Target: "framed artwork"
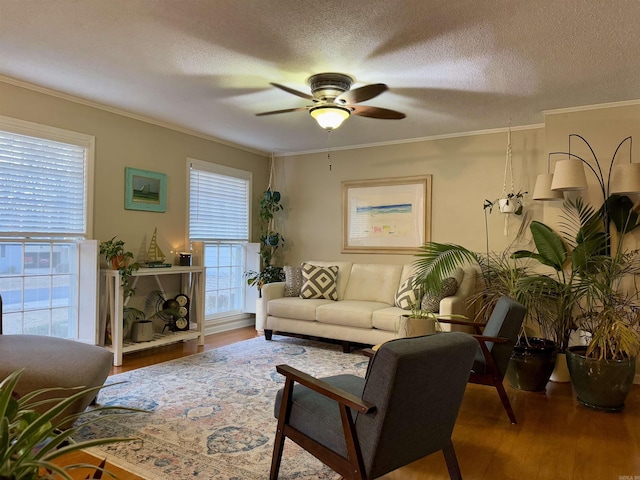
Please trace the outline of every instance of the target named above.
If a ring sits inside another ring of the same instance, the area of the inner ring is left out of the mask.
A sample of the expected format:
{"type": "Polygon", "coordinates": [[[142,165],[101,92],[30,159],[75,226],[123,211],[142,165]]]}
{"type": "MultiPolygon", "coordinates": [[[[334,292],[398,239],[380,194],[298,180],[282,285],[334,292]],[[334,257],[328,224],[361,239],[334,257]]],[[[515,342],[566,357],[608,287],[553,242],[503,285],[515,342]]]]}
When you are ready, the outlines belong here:
{"type": "Polygon", "coordinates": [[[125,170],[125,209],[132,210],[138,210],[158,212],[165,212],[167,199],[167,178],[166,174],[126,167],[125,170]]]}
{"type": "Polygon", "coordinates": [[[372,180],[342,181],[343,207],[343,240],[342,253],[369,253],[414,254],[421,245],[430,240],[431,198],[431,175],[372,180]]]}

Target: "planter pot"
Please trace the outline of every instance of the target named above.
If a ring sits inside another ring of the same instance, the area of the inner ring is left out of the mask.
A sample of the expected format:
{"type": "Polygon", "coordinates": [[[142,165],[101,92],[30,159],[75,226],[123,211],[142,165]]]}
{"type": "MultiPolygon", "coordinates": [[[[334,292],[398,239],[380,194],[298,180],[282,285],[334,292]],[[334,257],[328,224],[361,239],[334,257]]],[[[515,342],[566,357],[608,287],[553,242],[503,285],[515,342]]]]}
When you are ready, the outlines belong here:
{"type": "Polygon", "coordinates": [[[554,368],[556,362],[557,350],[557,345],[553,341],[540,338],[528,338],[528,345],[525,339],[515,345],[508,367],[506,374],[508,381],[513,388],[526,391],[544,391],[554,368]]]}
{"type": "Polygon", "coordinates": [[[578,401],[585,406],[596,409],[613,412],[620,411],[624,406],[625,400],[631,388],[635,374],[636,358],[621,360],[601,360],[585,358],[586,347],[582,346],[568,347],[567,354],[567,362],[572,384],[576,391],[578,401]]]}
{"type": "Polygon", "coordinates": [[[517,210],[518,206],[519,206],[517,201],[512,199],[504,198],[502,198],[498,200],[499,209],[501,213],[513,213],[517,210]]]}
{"type": "Polygon", "coordinates": [[[154,331],[153,322],[149,321],[139,321],[134,323],[132,328],[131,339],[135,342],[144,342],[151,341],[154,335],[154,331]]]}

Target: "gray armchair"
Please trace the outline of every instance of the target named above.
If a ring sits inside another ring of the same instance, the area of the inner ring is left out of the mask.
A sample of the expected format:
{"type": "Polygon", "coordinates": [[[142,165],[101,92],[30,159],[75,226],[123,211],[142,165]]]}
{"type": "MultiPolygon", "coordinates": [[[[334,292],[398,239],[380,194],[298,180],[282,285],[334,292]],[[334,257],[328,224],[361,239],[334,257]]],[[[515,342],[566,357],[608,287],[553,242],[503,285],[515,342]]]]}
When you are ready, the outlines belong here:
{"type": "Polygon", "coordinates": [[[486,385],[495,387],[512,424],[516,424],[517,420],[503,384],[503,380],[526,313],[525,307],[509,297],[500,297],[487,323],[469,322],[457,320],[439,319],[439,322],[470,326],[476,330],[474,337],[479,343],[469,382],[477,384],[486,385]]]}
{"type": "MultiPolygon", "coordinates": [[[[0,381],[14,371],[25,369],[15,391],[21,395],[44,388],[56,388],[71,389],[77,387],[95,387],[103,385],[110,372],[113,356],[104,348],[71,340],[37,335],[2,335],[2,298],[0,295],[0,381]]],[[[95,397],[94,394],[78,400],[65,411],[61,417],[83,411],[95,397]]],[[[68,397],[78,391],[66,390],[64,391],[53,391],[40,395],[39,399],[68,397]]],[[[40,411],[44,411],[52,405],[45,404],[40,407],[40,411]]]]}
{"type": "Polygon", "coordinates": [[[277,365],[277,371],[286,376],[285,387],[277,393],[275,415],[278,419],[270,478],[277,479],[286,436],[297,443],[346,479],[374,479],[439,450],[443,451],[451,479],[462,479],[451,437],[478,344],[470,335],[458,332],[437,335],[393,340],[383,344],[372,360],[366,379],[352,375],[341,375],[318,379],[285,365],[277,365]]]}

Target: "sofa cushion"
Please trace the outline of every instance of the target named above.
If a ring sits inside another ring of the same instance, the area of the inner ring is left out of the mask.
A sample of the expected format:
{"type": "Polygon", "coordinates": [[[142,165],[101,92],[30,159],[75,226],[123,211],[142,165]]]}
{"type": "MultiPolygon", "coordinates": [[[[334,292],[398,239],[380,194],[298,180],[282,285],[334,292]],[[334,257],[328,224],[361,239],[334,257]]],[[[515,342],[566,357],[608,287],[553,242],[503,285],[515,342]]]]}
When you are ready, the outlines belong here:
{"type": "Polygon", "coordinates": [[[392,264],[362,264],[356,263],[352,266],[350,278],[345,291],[344,299],[377,302],[382,302],[390,306],[394,304],[395,295],[400,283],[400,276],[404,265],[392,264]]]}
{"type": "Polygon", "coordinates": [[[328,261],[308,260],[304,263],[325,267],[330,266],[338,266],[338,273],[337,286],[338,300],[343,300],[347,284],[349,281],[351,270],[354,262],[328,261]]]}
{"type": "Polygon", "coordinates": [[[440,292],[437,294],[433,294],[425,293],[421,302],[421,310],[427,312],[436,313],[439,311],[440,301],[444,298],[455,294],[460,286],[455,277],[448,277],[442,281],[442,286],[440,292]]]}
{"type": "Polygon", "coordinates": [[[303,281],[301,267],[284,266],[283,269],[285,274],[285,278],[284,297],[299,297],[303,281]]]}
{"type": "Polygon", "coordinates": [[[307,263],[302,263],[302,272],[303,282],[300,293],[300,297],[306,299],[321,299],[338,300],[337,287],[338,266],[328,266],[324,267],[307,263]]]}
{"type": "Polygon", "coordinates": [[[316,321],[316,308],[321,305],[334,303],[333,301],[325,299],[304,299],[297,297],[282,297],[273,299],[268,302],[268,315],[272,316],[297,320],[316,321]]]}
{"type": "Polygon", "coordinates": [[[414,286],[415,279],[413,276],[404,280],[399,286],[395,296],[395,306],[399,307],[405,310],[409,310],[420,301],[421,289],[419,286],[414,286]]]}
{"type": "Polygon", "coordinates": [[[374,311],[388,307],[388,304],[376,302],[349,300],[343,300],[343,301],[331,303],[319,306],[316,310],[316,320],[320,323],[330,324],[362,328],[372,328],[372,315],[374,311]]]}

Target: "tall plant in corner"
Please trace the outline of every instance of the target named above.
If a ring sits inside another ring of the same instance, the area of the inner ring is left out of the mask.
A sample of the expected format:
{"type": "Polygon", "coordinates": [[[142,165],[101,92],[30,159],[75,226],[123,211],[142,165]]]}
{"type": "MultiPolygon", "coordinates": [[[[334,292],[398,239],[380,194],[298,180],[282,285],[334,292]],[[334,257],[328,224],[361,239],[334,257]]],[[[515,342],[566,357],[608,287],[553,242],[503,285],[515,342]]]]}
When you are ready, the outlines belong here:
{"type": "Polygon", "coordinates": [[[259,206],[258,213],[260,221],[260,271],[246,271],[245,275],[248,285],[257,287],[259,292],[263,284],[281,281],[285,280],[283,269],[281,266],[276,266],[276,251],[283,246],[285,241],[281,234],[276,230],[276,213],[283,210],[280,191],[275,190],[272,186],[274,181],[275,169],[274,157],[272,153],[271,159],[269,183],[267,188],[262,195],[259,206]]]}

